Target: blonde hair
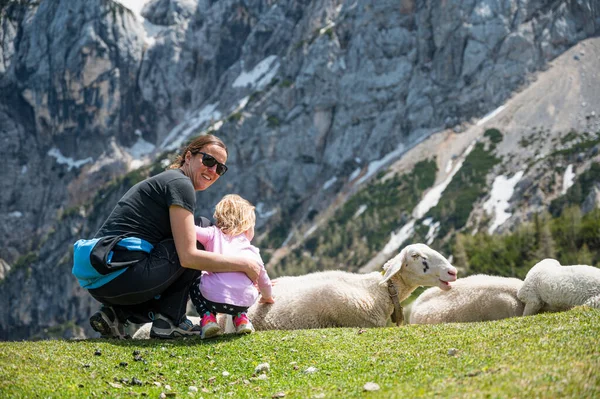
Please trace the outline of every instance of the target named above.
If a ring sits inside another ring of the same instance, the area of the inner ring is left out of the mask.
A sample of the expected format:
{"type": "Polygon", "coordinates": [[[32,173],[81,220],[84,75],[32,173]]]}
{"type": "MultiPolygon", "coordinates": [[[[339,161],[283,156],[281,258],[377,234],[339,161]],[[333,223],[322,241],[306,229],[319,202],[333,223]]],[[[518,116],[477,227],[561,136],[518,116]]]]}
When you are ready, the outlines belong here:
{"type": "Polygon", "coordinates": [[[223,197],[215,207],[214,217],[216,225],[223,233],[232,236],[236,236],[246,231],[254,226],[256,221],[255,208],[251,203],[240,196],[236,194],[228,194],[223,197]]]}

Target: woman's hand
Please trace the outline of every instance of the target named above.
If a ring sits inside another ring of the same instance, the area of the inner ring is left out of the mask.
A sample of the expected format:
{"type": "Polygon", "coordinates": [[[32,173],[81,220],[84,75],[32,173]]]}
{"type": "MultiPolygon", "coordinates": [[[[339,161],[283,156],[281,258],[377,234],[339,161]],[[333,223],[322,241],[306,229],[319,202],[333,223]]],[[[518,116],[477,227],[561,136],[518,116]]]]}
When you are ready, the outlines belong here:
{"type": "Polygon", "coordinates": [[[247,269],[243,271],[248,277],[251,280],[255,283],[257,282],[259,277],[262,270],[262,265],[256,261],[251,259],[252,258],[245,258],[243,259],[247,269]]]}

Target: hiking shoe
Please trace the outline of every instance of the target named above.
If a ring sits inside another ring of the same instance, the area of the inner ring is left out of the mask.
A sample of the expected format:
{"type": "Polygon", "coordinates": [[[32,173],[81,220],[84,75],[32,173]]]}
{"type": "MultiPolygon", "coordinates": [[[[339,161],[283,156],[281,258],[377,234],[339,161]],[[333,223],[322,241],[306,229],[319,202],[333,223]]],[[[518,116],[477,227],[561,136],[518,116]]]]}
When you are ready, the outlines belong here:
{"type": "Polygon", "coordinates": [[[243,313],[233,318],[233,322],[236,328],[236,334],[249,334],[253,332],[254,332],[254,328],[252,324],[245,313],[243,313]]]}
{"type": "Polygon", "coordinates": [[[150,332],[150,337],[153,338],[169,339],[181,337],[197,336],[201,331],[199,326],[194,324],[185,316],[180,323],[176,325],[169,319],[161,314],[157,314],[152,324],[150,332]]]}
{"type": "Polygon", "coordinates": [[[120,322],[113,308],[108,306],[102,306],[101,309],[92,315],[89,320],[92,328],[101,334],[101,338],[108,338],[127,339],[131,337],[125,333],[125,324],[120,322]]]}
{"type": "Polygon", "coordinates": [[[215,315],[211,313],[206,313],[201,320],[201,339],[214,338],[222,333],[221,329],[217,323],[215,315]]]}

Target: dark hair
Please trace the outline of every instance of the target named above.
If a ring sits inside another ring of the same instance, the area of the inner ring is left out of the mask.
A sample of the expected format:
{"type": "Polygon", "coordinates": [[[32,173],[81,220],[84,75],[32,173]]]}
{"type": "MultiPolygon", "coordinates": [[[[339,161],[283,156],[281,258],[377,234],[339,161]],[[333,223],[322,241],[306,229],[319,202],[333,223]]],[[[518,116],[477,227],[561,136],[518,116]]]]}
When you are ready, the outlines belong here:
{"type": "Polygon", "coordinates": [[[185,154],[189,151],[193,155],[197,154],[203,150],[206,146],[211,145],[215,145],[223,148],[228,155],[228,151],[226,146],[220,138],[211,134],[207,134],[198,137],[189,143],[184,149],[177,157],[173,163],[167,169],[175,169],[179,168],[184,165],[185,161],[185,154]]]}

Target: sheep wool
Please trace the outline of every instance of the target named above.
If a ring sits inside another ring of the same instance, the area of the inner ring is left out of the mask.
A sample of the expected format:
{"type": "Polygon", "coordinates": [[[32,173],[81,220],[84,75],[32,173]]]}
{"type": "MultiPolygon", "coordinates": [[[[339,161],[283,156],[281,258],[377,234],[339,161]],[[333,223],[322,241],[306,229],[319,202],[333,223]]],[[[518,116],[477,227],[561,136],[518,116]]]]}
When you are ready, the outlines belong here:
{"type": "Polygon", "coordinates": [[[525,305],[517,297],[517,292],[524,282],[519,279],[479,274],[470,276],[457,280],[450,291],[444,291],[436,287],[425,290],[413,303],[410,309],[409,324],[432,324],[458,322],[473,322],[497,320],[511,317],[522,316],[525,305]]]}
{"type": "Polygon", "coordinates": [[[563,311],[579,305],[585,305],[600,309],[600,269],[592,266],[580,265],[562,266],[557,260],[548,258],[539,262],[530,269],[517,295],[519,299],[525,303],[524,316],[533,315],[541,311],[563,311]]]}

